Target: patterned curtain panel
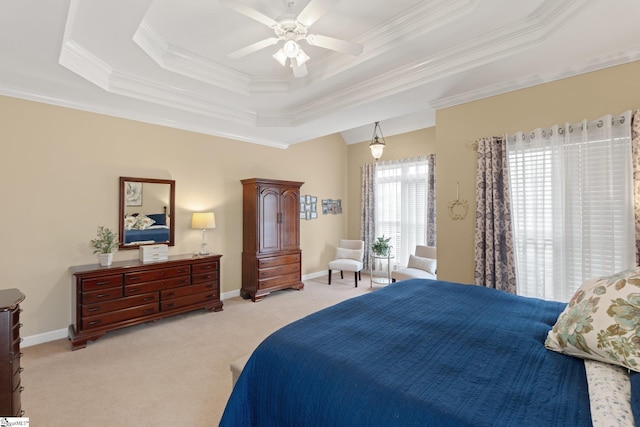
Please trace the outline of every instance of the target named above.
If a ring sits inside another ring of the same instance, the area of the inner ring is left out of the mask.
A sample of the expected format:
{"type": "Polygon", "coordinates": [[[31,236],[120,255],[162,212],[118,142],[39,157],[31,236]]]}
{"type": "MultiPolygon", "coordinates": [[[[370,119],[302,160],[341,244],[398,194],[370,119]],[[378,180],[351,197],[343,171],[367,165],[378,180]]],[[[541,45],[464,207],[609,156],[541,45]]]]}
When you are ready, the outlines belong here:
{"type": "Polygon", "coordinates": [[[363,269],[366,271],[370,270],[369,261],[369,249],[375,239],[375,183],[376,163],[369,163],[361,166],[361,187],[362,191],[361,198],[361,210],[360,233],[361,238],[364,242],[364,264],[363,269]]]}
{"type": "Polygon", "coordinates": [[[636,265],[640,267],[640,110],[634,110],[632,113],[632,149],[633,171],[633,176],[635,224],[636,258],[636,265]]]}
{"type": "Polygon", "coordinates": [[[494,137],[477,140],[476,214],[475,249],[475,264],[474,279],[476,285],[499,289],[516,294],[515,263],[514,259],[508,177],[506,153],[506,139],[502,137],[494,137]]]}
{"type": "Polygon", "coordinates": [[[436,181],[435,175],[436,161],[435,153],[428,156],[428,200],[427,223],[427,246],[436,246],[436,201],[435,197],[436,181]]]}

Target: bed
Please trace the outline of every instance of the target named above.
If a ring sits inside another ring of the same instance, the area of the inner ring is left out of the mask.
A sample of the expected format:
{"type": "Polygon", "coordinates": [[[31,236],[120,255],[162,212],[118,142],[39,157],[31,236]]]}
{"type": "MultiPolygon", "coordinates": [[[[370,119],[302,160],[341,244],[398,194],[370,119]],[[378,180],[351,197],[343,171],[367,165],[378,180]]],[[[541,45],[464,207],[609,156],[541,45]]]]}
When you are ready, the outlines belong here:
{"type": "MultiPolygon", "coordinates": [[[[398,282],[371,293],[351,299],[313,314],[280,329],[262,342],[248,360],[228,400],[220,425],[226,426],[491,426],[590,426],[592,419],[588,382],[583,359],[545,349],[545,338],[567,304],[517,296],[487,288],[426,279],[411,279],[398,282]]],[[[620,416],[627,425],[633,425],[630,403],[639,408],[637,389],[640,385],[640,378],[622,372],[631,394],[620,416]]],[[[621,372],[625,369],[602,363],[621,372]]]]}

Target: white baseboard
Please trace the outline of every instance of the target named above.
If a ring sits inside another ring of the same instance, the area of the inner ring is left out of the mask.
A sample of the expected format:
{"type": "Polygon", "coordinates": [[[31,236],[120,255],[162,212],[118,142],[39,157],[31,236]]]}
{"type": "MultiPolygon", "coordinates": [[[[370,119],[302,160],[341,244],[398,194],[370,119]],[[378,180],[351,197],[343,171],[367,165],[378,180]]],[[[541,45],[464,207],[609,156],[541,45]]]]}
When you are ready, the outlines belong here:
{"type": "MultiPolygon", "coordinates": [[[[20,347],[27,347],[52,341],[67,338],[68,336],[68,327],[63,329],[57,330],[31,336],[25,337],[20,347]]],[[[227,292],[221,294],[221,300],[229,299],[240,296],[240,289],[227,292]]],[[[321,271],[314,273],[302,276],[302,281],[328,275],[326,271],[321,271]]]]}

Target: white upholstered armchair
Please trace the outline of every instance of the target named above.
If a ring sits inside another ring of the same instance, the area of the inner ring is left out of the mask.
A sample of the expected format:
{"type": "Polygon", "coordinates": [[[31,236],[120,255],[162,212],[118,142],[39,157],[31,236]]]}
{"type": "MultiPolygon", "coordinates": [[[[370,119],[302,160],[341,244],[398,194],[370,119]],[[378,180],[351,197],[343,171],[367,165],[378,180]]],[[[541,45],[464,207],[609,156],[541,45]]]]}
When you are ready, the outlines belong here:
{"type": "Polygon", "coordinates": [[[437,256],[436,247],[416,245],[415,255],[410,255],[407,267],[397,270],[391,272],[392,282],[413,278],[418,278],[437,279],[437,263],[436,258],[437,256]]]}
{"type": "Polygon", "coordinates": [[[328,263],[328,284],[331,286],[332,270],[340,270],[341,278],[344,278],[343,271],[352,271],[355,275],[355,286],[358,287],[358,282],[361,278],[361,271],[363,268],[364,246],[364,242],[360,240],[344,240],[340,240],[339,245],[336,249],[336,258],[328,263]]]}

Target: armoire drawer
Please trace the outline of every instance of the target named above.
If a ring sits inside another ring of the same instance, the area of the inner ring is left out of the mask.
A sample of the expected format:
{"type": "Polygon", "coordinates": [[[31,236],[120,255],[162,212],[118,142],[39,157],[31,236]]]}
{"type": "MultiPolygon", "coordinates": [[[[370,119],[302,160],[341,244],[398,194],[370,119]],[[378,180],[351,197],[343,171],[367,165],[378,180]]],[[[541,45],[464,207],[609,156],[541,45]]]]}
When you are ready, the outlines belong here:
{"type": "Polygon", "coordinates": [[[272,278],[262,280],[258,280],[259,289],[261,289],[279,286],[285,285],[291,283],[295,283],[300,281],[300,274],[287,274],[289,275],[279,276],[272,278]]]}
{"type": "Polygon", "coordinates": [[[260,269],[289,264],[299,263],[301,258],[300,254],[291,254],[289,255],[285,255],[273,257],[261,258],[258,261],[258,268],[260,269]]]}
{"type": "Polygon", "coordinates": [[[300,267],[299,263],[294,263],[296,264],[291,264],[274,267],[262,269],[258,270],[258,279],[265,279],[278,276],[294,273],[300,272],[300,267]]]}

